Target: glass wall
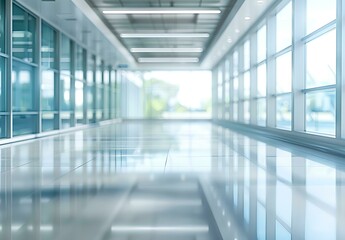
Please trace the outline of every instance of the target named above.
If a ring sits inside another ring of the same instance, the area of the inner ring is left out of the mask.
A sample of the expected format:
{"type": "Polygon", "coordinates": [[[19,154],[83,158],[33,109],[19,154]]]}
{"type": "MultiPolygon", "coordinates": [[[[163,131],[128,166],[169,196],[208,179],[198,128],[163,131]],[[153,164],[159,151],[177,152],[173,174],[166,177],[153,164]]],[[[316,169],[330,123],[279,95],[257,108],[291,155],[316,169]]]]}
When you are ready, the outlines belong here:
{"type": "Polygon", "coordinates": [[[6,137],[7,133],[6,128],[8,116],[8,109],[6,98],[6,92],[8,85],[6,80],[7,76],[6,73],[5,75],[7,65],[8,57],[7,53],[8,53],[7,49],[5,48],[6,44],[5,29],[5,20],[8,14],[5,8],[5,1],[0,1],[0,138],[2,138],[6,137]]]}
{"type": "Polygon", "coordinates": [[[210,71],[150,71],[144,72],[124,71],[120,71],[121,89],[121,117],[125,118],[136,119],[211,119],[211,83],[212,77],[210,71]],[[196,85],[198,86],[197,91],[194,91],[196,85]]]}
{"type": "Polygon", "coordinates": [[[58,124],[58,75],[57,52],[57,32],[51,27],[47,23],[42,23],[41,46],[41,94],[42,92],[41,99],[42,121],[42,131],[48,131],[58,129],[59,125],[58,124]]]}
{"type": "Polygon", "coordinates": [[[74,73],[75,79],[75,113],[76,123],[77,125],[86,123],[84,113],[85,115],[85,109],[86,109],[84,105],[85,100],[84,91],[86,88],[86,55],[86,51],[80,46],[76,44],[75,51],[75,75],[74,73]]]}
{"type": "Polygon", "coordinates": [[[116,73],[112,66],[90,50],[86,51],[83,47],[63,33],[57,30],[52,26],[20,5],[14,2],[12,12],[5,10],[9,3],[5,1],[0,1],[0,138],[9,138],[23,135],[32,134],[72,127],[78,124],[86,124],[116,117],[116,95],[119,91],[116,87],[116,73]],[[9,65],[8,52],[12,52],[12,61],[9,65]],[[12,46],[8,46],[10,36],[12,40],[12,46]],[[97,70],[95,60],[97,58],[97,70]],[[11,33],[7,32],[11,29],[11,33]]]}
{"type": "MultiPolygon", "coordinates": [[[[217,65],[213,71],[221,72],[222,65],[230,60],[229,73],[225,72],[224,75],[230,74],[230,89],[225,85],[225,91],[230,93],[231,121],[289,131],[297,131],[302,133],[315,134],[327,137],[340,137],[341,132],[344,132],[344,124],[336,124],[336,119],[340,120],[340,116],[344,116],[344,106],[340,105],[343,98],[336,95],[345,92],[339,89],[343,86],[340,65],[344,58],[339,53],[344,41],[342,39],[342,29],[337,29],[337,17],[343,20],[344,13],[336,7],[341,1],[304,0],[296,1],[283,0],[275,4],[274,8],[244,36],[237,42],[217,65]]],[[[223,106],[219,100],[217,107],[218,116],[222,116],[223,106]]],[[[218,82],[218,99],[222,91],[223,86],[219,83],[219,78],[213,80],[218,82]]]]}
{"type": "Polygon", "coordinates": [[[17,5],[13,5],[12,40],[12,52],[13,56],[12,71],[12,98],[13,120],[13,136],[35,133],[38,131],[38,102],[35,97],[38,73],[37,72],[37,40],[36,36],[37,34],[36,29],[37,19],[31,14],[25,11],[17,5]]]}

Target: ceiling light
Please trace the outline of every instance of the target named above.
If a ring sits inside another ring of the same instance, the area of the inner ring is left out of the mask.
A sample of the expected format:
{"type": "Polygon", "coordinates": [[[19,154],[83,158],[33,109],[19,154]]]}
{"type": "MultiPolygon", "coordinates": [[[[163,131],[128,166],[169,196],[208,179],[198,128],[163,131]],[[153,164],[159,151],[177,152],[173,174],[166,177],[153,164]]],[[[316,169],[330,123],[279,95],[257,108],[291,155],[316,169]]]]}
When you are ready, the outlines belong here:
{"type": "Polygon", "coordinates": [[[250,18],[252,17],[247,16],[243,19],[248,20],[252,19],[250,18]]]}
{"type": "Polygon", "coordinates": [[[216,9],[191,9],[171,8],[135,8],[137,9],[129,8],[120,8],[122,9],[110,10],[105,10],[104,9],[103,14],[220,14],[222,10],[216,9]]]}
{"type": "Polygon", "coordinates": [[[158,53],[192,53],[190,52],[198,53],[203,52],[203,49],[201,48],[132,48],[129,50],[133,53],[151,53],[149,52],[158,53]]]}
{"type": "Polygon", "coordinates": [[[195,63],[199,62],[199,59],[197,58],[138,58],[138,62],[141,63],[195,63]]]}
{"type": "Polygon", "coordinates": [[[262,0],[258,0],[257,3],[259,4],[263,4],[264,1],[262,0]]]}
{"type": "Polygon", "coordinates": [[[235,29],[235,32],[238,33],[241,31],[239,29],[235,29]]]}
{"type": "Polygon", "coordinates": [[[227,40],[228,43],[232,43],[232,39],[230,38],[228,39],[227,40]]]}
{"type": "Polygon", "coordinates": [[[124,34],[120,34],[121,38],[208,38],[210,34],[206,33],[122,33],[124,34]]]}
{"type": "Polygon", "coordinates": [[[111,226],[111,231],[114,232],[174,232],[172,233],[180,232],[184,232],[182,233],[189,232],[193,233],[196,232],[208,232],[210,228],[206,225],[201,225],[199,226],[111,226]]]}

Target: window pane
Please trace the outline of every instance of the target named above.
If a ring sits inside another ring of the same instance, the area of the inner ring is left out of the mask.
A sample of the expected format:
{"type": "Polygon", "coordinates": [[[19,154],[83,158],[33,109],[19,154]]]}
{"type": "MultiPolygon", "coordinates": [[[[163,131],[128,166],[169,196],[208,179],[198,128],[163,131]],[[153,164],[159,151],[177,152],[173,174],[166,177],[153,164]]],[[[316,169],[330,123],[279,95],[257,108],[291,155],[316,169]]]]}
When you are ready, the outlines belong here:
{"type": "Polygon", "coordinates": [[[262,65],[258,66],[257,73],[257,96],[266,96],[266,64],[260,64],[262,65]]]}
{"type": "Polygon", "coordinates": [[[43,113],[42,116],[42,130],[45,131],[49,131],[57,129],[58,115],[53,113],[43,113]]]}
{"type": "Polygon", "coordinates": [[[244,99],[249,99],[250,97],[250,72],[245,72],[244,75],[244,99]]]}
{"type": "Polygon", "coordinates": [[[83,89],[84,87],[84,83],[81,81],[76,81],[75,84],[75,88],[76,100],[75,98],[76,104],[76,117],[77,123],[83,123],[84,116],[83,115],[84,97],[83,89]]]}
{"type": "Polygon", "coordinates": [[[237,76],[239,72],[238,71],[239,55],[237,51],[236,50],[233,54],[233,76],[237,76]]]}
{"type": "Polygon", "coordinates": [[[282,93],[291,92],[292,86],[292,61],[291,52],[290,52],[278,57],[276,60],[276,92],[278,93],[282,93]]]}
{"type": "Polygon", "coordinates": [[[218,101],[221,105],[223,97],[222,94],[223,96],[223,91],[222,87],[223,83],[223,76],[222,67],[219,67],[218,70],[218,101]]]}
{"type": "Polygon", "coordinates": [[[250,67],[250,42],[248,39],[244,44],[244,70],[248,70],[250,67]]]}
{"type": "Polygon", "coordinates": [[[335,89],[331,89],[333,90],[319,91],[311,92],[306,94],[306,132],[313,132],[317,133],[335,135],[335,107],[336,109],[335,89]]]}
{"type": "Polygon", "coordinates": [[[0,110],[1,112],[6,111],[6,102],[7,104],[6,97],[6,87],[5,82],[6,84],[5,75],[5,59],[1,57],[0,58],[0,110]]]}
{"type": "Polygon", "coordinates": [[[92,86],[88,86],[87,92],[88,98],[87,96],[88,102],[88,109],[94,109],[93,98],[94,100],[94,87],[92,86]]]}
{"type": "Polygon", "coordinates": [[[6,135],[6,123],[5,125],[6,121],[6,117],[4,116],[0,116],[0,138],[4,138],[6,135]]]}
{"type": "Polygon", "coordinates": [[[266,59],[266,25],[265,25],[260,29],[258,30],[257,35],[257,61],[260,62],[266,59]]]}
{"type": "Polygon", "coordinates": [[[70,77],[65,75],[61,75],[61,110],[67,111],[71,110],[71,79],[70,77]]]}
{"type": "Polygon", "coordinates": [[[61,73],[66,75],[70,75],[71,73],[71,43],[69,39],[65,35],[61,35],[61,50],[60,63],[61,73]]]}
{"type": "Polygon", "coordinates": [[[285,240],[289,240],[293,239],[291,237],[291,233],[284,228],[277,220],[276,223],[276,239],[285,240]]]}
{"type": "Polygon", "coordinates": [[[92,55],[88,55],[87,64],[87,83],[90,84],[94,84],[94,77],[95,65],[95,61],[93,56],[92,55]]]}
{"type": "Polygon", "coordinates": [[[83,48],[82,48],[78,45],[76,45],[76,63],[75,78],[81,80],[85,79],[84,78],[84,52],[83,48]]]}
{"type": "Polygon", "coordinates": [[[43,67],[48,68],[56,69],[57,66],[56,61],[56,33],[52,28],[47,25],[43,23],[42,24],[42,38],[41,59],[41,63],[43,67]]]}
{"type": "Polygon", "coordinates": [[[102,78],[103,76],[103,63],[101,61],[97,61],[96,76],[96,82],[97,84],[101,84],[103,80],[102,78]]]}
{"type": "Polygon", "coordinates": [[[75,82],[76,94],[76,110],[81,111],[83,110],[83,91],[84,83],[81,81],[77,81],[75,82]]]}
{"type": "Polygon", "coordinates": [[[6,40],[5,33],[5,2],[7,1],[0,1],[0,52],[5,52],[5,38],[6,40]]]}
{"type": "Polygon", "coordinates": [[[61,128],[63,129],[71,127],[71,114],[68,112],[61,112],[61,128]]]}
{"type": "Polygon", "coordinates": [[[230,83],[228,80],[225,84],[225,104],[228,104],[230,101],[230,83]]]}
{"type": "Polygon", "coordinates": [[[238,120],[238,103],[236,102],[234,103],[233,104],[233,120],[236,121],[238,120]]]}
{"type": "Polygon", "coordinates": [[[309,88],[335,84],[336,80],[336,32],[337,31],[333,30],[310,42],[306,46],[306,87],[309,88]]]}
{"type": "Polygon", "coordinates": [[[257,239],[260,240],[265,240],[266,238],[266,211],[264,207],[261,203],[258,202],[257,205],[257,239]]]}
{"type": "Polygon", "coordinates": [[[277,14],[276,19],[277,17],[276,30],[276,50],[277,52],[291,45],[292,37],[292,4],[291,2],[286,6],[277,14]]]}
{"type": "Polygon", "coordinates": [[[34,95],[35,97],[34,88],[34,68],[26,64],[15,61],[13,61],[12,76],[13,100],[13,111],[17,112],[20,111],[34,111],[34,95]]]}
{"type": "Polygon", "coordinates": [[[264,98],[262,98],[257,100],[257,122],[259,126],[266,126],[266,99],[264,98]]]}
{"type": "Polygon", "coordinates": [[[13,118],[13,136],[17,136],[22,135],[36,133],[37,120],[37,116],[35,115],[14,115],[13,118]]]}
{"type": "Polygon", "coordinates": [[[249,123],[250,119],[250,101],[248,100],[246,101],[244,101],[244,121],[245,123],[249,123]]]}
{"type": "Polygon", "coordinates": [[[12,36],[13,46],[12,50],[13,52],[13,56],[29,62],[34,62],[35,58],[34,54],[36,49],[35,50],[36,30],[36,20],[34,17],[27,13],[22,9],[15,5],[13,5],[13,27],[12,32],[13,30],[12,36]]]}
{"type": "Polygon", "coordinates": [[[238,101],[239,97],[239,82],[237,77],[233,79],[233,97],[234,101],[238,101]]]}
{"type": "Polygon", "coordinates": [[[306,10],[307,30],[307,34],[308,34],[314,31],[332,21],[336,19],[336,0],[307,0],[306,3],[306,10]]]}
{"type": "Polygon", "coordinates": [[[54,92],[55,84],[55,72],[51,70],[42,70],[41,97],[42,110],[45,111],[54,111],[55,109],[55,96],[54,92]]]}
{"type": "Polygon", "coordinates": [[[285,94],[287,95],[278,96],[276,99],[276,112],[277,110],[276,117],[276,124],[277,128],[291,130],[291,94],[285,94]]]}

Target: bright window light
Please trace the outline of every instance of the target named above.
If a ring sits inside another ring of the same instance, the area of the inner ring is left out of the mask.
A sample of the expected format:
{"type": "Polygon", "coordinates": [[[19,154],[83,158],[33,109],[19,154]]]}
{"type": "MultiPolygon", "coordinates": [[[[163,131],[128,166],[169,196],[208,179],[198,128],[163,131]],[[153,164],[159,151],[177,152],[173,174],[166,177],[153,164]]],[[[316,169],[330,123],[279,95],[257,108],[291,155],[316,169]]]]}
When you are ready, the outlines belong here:
{"type": "Polygon", "coordinates": [[[139,57],[138,62],[143,63],[195,63],[199,62],[199,59],[197,58],[140,58],[139,57]]]}
{"type": "Polygon", "coordinates": [[[219,14],[222,12],[218,9],[189,9],[169,8],[148,8],[134,9],[130,9],[126,8],[128,9],[105,10],[104,9],[103,14],[219,14]]]}
{"type": "Polygon", "coordinates": [[[122,39],[123,38],[208,38],[210,34],[206,33],[124,33],[120,35],[122,39]]]}
{"type": "Polygon", "coordinates": [[[130,51],[134,53],[151,53],[149,52],[158,53],[199,53],[203,52],[203,49],[201,48],[131,48],[130,51]]]}

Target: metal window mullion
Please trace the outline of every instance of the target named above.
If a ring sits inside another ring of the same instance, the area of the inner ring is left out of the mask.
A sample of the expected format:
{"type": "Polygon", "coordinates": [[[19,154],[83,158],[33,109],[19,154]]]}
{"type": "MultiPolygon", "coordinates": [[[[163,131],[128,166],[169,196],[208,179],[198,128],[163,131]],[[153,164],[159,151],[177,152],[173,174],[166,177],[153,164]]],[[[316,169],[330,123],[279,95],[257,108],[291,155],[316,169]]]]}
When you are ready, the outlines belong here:
{"type": "Polygon", "coordinates": [[[222,106],[222,120],[225,120],[226,116],[226,106],[225,102],[226,104],[225,98],[226,100],[225,93],[225,84],[226,86],[225,81],[226,83],[225,74],[225,61],[223,60],[221,65],[219,66],[221,66],[222,80],[222,104],[221,102],[222,106]]]}
{"type": "Polygon", "coordinates": [[[250,105],[250,123],[254,125],[258,124],[257,123],[257,112],[257,102],[255,98],[257,95],[257,69],[255,66],[256,61],[257,57],[257,37],[255,33],[251,35],[250,44],[250,93],[251,100],[250,105]]]}
{"type": "Polygon", "coordinates": [[[233,99],[234,94],[233,81],[233,75],[232,71],[233,67],[233,61],[232,54],[230,54],[228,55],[229,65],[229,70],[228,68],[229,74],[228,73],[229,77],[229,119],[232,120],[233,120],[233,105],[234,97],[233,99]]]}
{"type": "Polygon", "coordinates": [[[271,14],[267,21],[266,42],[267,40],[267,54],[266,54],[268,58],[266,67],[267,71],[266,90],[267,94],[266,103],[266,127],[276,127],[276,104],[275,97],[271,95],[276,93],[276,61],[274,57],[270,57],[275,54],[276,46],[276,15],[271,14]]]}
{"type": "MultiPolygon", "coordinates": [[[[244,122],[244,100],[243,102],[244,96],[244,76],[245,75],[242,74],[238,75],[238,98],[239,102],[238,107],[238,122],[244,122]]],[[[244,62],[244,50],[243,45],[242,43],[240,47],[239,45],[238,54],[238,72],[241,70],[243,70],[244,62]]]]}
{"type": "Polygon", "coordinates": [[[311,33],[307,35],[302,37],[301,40],[302,42],[307,43],[312,41],[327,33],[331,31],[335,28],[336,28],[337,22],[337,20],[333,20],[333,21],[325,25],[311,33]]]}
{"type": "Polygon", "coordinates": [[[105,119],[105,91],[104,76],[105,66],[104,61],[101,61],[101,89],[102,93],[101,100],[101,104],[104,106],[100,106],[100,108],[102,111],[101,117],[101,121],[105,119]]]}
{"type": "Polygon", "coordinates": [[[112,68],[109,64],[108,69],[108,90],[107,88],[108,92],[108,103],[106,103],[108,107],[108,119],[112,119],[112,83],[111,79],[112,75],[111,76],[112,70],[112,68]]]}
{"type": "Polygon", "coordinates": [[[213,89],[212,100],[213,104],[212,111],[212,115],[214,119],[217,119],[217,103],[218,99],[217,86],[218,88],[217,81],[217,76],[216,71],[217,73],[217,67],[215,67],[212,72],[212,91],[213,89]]]}
{"type": "Polygon", "coordinates": [[[305,87],[305,46],[303,41],[301,41],[305,33],[306,25],[306,4],[305,0],[292,0],[293,14],[293,36],[292,67],[292,115],[292,131],[304,132],[305,128],[305,95],[302,91],[305,87]]]}
{"type": "Polygon", "coordinates": [[[96,112],[97,106],[97,93],[96,76],[96,58],[93,54],[92,58],[93,60],[92,68],[93,74],[92,72],[93,80],[93,86],[92,90],[93,100],[93,115],[92,119],[95,124],[97,121],[97,116],[96,112]]]}
{"type": "Polygon", "coordinates": [[[345,92],[345,81],[343,77],[343,73],[345,69],[345,66],[343,56],[345,56],[345,48],[343,39],[345,39],[345,26],[342,19],[344,19],[345,13],[345,4],[343,4],[343,0],[337,0],[337,5],[336,38],[336,50],[337,48],[336,55],[336,138],[340,139],[345,137],[345,127],[342,126],[345,124],[345,109],[344,111],[345,104],[345,100],[344,96],[345,92]]]}
{"type": "Polygon", "coordinates": [[[87,53],[85,49],[83,49],[82,52],[82,56],[83,60],[82,63],[83,81],[83,120],[83,124],[87,124],[88,122],[88,109],[87,92],[88,87],[87,82],[87,53]]]}
{"type": "Polygon", "coordinates": [[[58,113],[54,124],[56,129],[60,129],[61,127],[61,83],[60,79],[61,67],[60,61],[61,55],[60,51],[61,47],[60,45],[61,43],[61,34],[60,32],[56,32],[56,66],[57,72],[54,77],[54,87],[55,103],[55,107],[58,113]]]}
{"type": "Polygon", "coordinates": [[[6,102],[7,106],[6,107],[6,111],[8,111],[9,115],[7,116],[6,127],[5,133],[7,138],[12,138],[13,136],[13,116],[12,97],[13,93],[12,84],[12,63],[13,59],[12,54],[12,30],[13,26],[12,15],[12,9],[13,5],[12,0],[8,0],[10,1],[5,1],[5,18],[6,32],[5,36],[6,40],[6,45],[5,47],[7,51],[8,57],[6,61],[6,68],[5,77],[7,84],[5,85],[6,87],[6,96],[7,100],[6,102]]]}
{"type": "Polygon", "coordinates": [[[34,55],[34,59],[36,58],[37,60],[37,65],[36,72],[37,74],[34,88],[36,93],[34,97],[36,103],[35,103],[38,114],[37,117],[37,127],[36,132],[40,133],[41,131],[42,133],[42,114],[41,95],[42,97],[41,91],[42,75],[41,58],[41,54],[42,28],[42,19],[40,18],[36,18],[37,23],[36,26],[36,32],[37,32],[35,41],[36,39],[35,53],[36,57],[34,55]]]}
{"type": "Polygon", "coordinates": [[[304,93],[306,93],[318,91],[322,91],[331,89],[335,89],[337,86],[337,84],[331,84],[333,85],[328,85],[317,87],[310,88],[306,88],[302,90],[300,90],[304,93]]]}
{"type": "Polygon", "coordinates": [[[75,114],[76,108],[76,102],[75,98],[76,94],[75,93],[75,77],[76,55],[76,51],[75,42],[74,42],[71,40],[69,40],[71,49],[70,56],[71,62],[70,60],[71,76],[70,81],[71,81],[70,85],[71,97],[70,96],[71,103],[70,101],[71,108],[70,121],[71,127],[74,127],[76,124],[76,112],[75,114]]]}

